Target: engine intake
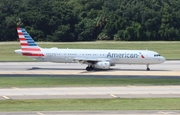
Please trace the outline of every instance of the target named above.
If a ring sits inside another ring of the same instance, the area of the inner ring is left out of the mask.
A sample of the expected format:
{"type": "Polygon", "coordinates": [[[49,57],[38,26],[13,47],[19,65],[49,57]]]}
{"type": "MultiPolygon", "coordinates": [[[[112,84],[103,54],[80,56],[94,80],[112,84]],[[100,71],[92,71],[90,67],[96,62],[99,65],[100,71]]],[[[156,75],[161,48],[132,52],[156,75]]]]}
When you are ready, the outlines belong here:
{"type": "Polygon", "coordinates": [[[94,64],[94,67],[98,69],[109,69],[110,67],[110,62],[98,62],[94,64]]]}

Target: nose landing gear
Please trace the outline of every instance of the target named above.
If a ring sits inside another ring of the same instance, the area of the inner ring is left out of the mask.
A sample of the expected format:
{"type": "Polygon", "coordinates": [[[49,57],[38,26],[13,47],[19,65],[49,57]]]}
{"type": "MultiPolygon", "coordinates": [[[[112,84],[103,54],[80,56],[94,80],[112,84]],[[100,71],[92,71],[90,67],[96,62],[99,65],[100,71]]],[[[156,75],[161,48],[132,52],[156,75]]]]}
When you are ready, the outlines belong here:
{"type": "Polygon", "coordinates": [[[147,69],[145,70],[150,71],[149,64],[147,64],[147,69]]]}

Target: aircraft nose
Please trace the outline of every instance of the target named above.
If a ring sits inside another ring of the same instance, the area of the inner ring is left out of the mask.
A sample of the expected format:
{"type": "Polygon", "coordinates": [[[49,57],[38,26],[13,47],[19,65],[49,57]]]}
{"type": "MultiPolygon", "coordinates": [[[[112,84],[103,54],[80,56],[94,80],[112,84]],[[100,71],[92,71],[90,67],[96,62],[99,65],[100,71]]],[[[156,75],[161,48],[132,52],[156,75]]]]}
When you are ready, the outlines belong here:
{"type": "Polygon", "coordinates": [[[162,63],[166,61],[167,60],[163,57],[162,56],[161,61],[162,63]]]}

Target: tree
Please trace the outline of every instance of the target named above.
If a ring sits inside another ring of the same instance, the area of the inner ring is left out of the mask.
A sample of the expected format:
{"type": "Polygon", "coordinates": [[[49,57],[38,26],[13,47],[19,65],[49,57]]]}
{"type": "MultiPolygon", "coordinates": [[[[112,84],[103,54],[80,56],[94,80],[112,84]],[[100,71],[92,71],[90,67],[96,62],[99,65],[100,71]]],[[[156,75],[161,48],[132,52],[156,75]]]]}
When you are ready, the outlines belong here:
{"type": "Polygon", "coordinates": [[[17,36],[16,27],[19,26],[26,28],[33,38],[37,41],[78,41],[105,40],[127,40],[131,41],[146,40],[180,40],[180,12],[179,8],[180,4],[180,1],[176,0],[114,0],[108,1],[110,0],[17,0],[13,1],[9,0],[1,0],[0,5],[0,41],[13,41],[17,40],[17,36]]]}

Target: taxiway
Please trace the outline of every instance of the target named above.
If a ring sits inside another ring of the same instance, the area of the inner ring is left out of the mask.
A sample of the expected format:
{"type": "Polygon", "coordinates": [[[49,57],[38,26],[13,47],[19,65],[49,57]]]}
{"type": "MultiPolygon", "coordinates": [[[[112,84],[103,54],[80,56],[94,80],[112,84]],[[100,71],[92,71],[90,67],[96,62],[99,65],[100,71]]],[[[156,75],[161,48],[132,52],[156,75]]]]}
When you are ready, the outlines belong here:
{"type": "Polygon", "coordinates": [[[42,111],[38,112],[1,112],[0,115],[180,115],[180,111],[176,110],[128,110],[126,111],[57,111],[51,112],[53,111],[49,112],[40,112],[42,111]]]}
{"type": "Polygon", "coordinates": [[[120,75],[133,76],[139,75],[144,76],[180,76],[180,61],[166,61],[165,63],[161,64],[154,65],[150,65],[151,71],[146,71],[146,66],[144,65],[117,65],[109,70],[96,71],[88,72],[85,69],[87,65],[82,65],[78,63],[68,64],[57,63],[45,62],[1,62],[0,65],[0,76],[5,75],[111,75],[111,76],[115,75],[122,76],[120,75]]]}
{"type": "Polygon", "coordinates": [[[180,96],[180,86],[145,86],[147,87],[141,86],[118,86],[116,87],[64,87],[44,88],[10,88],[0,89],[1,100],[15,99],[46,99],[65,98],[153,98],[174,97],[179,98],[180,96]]]}

